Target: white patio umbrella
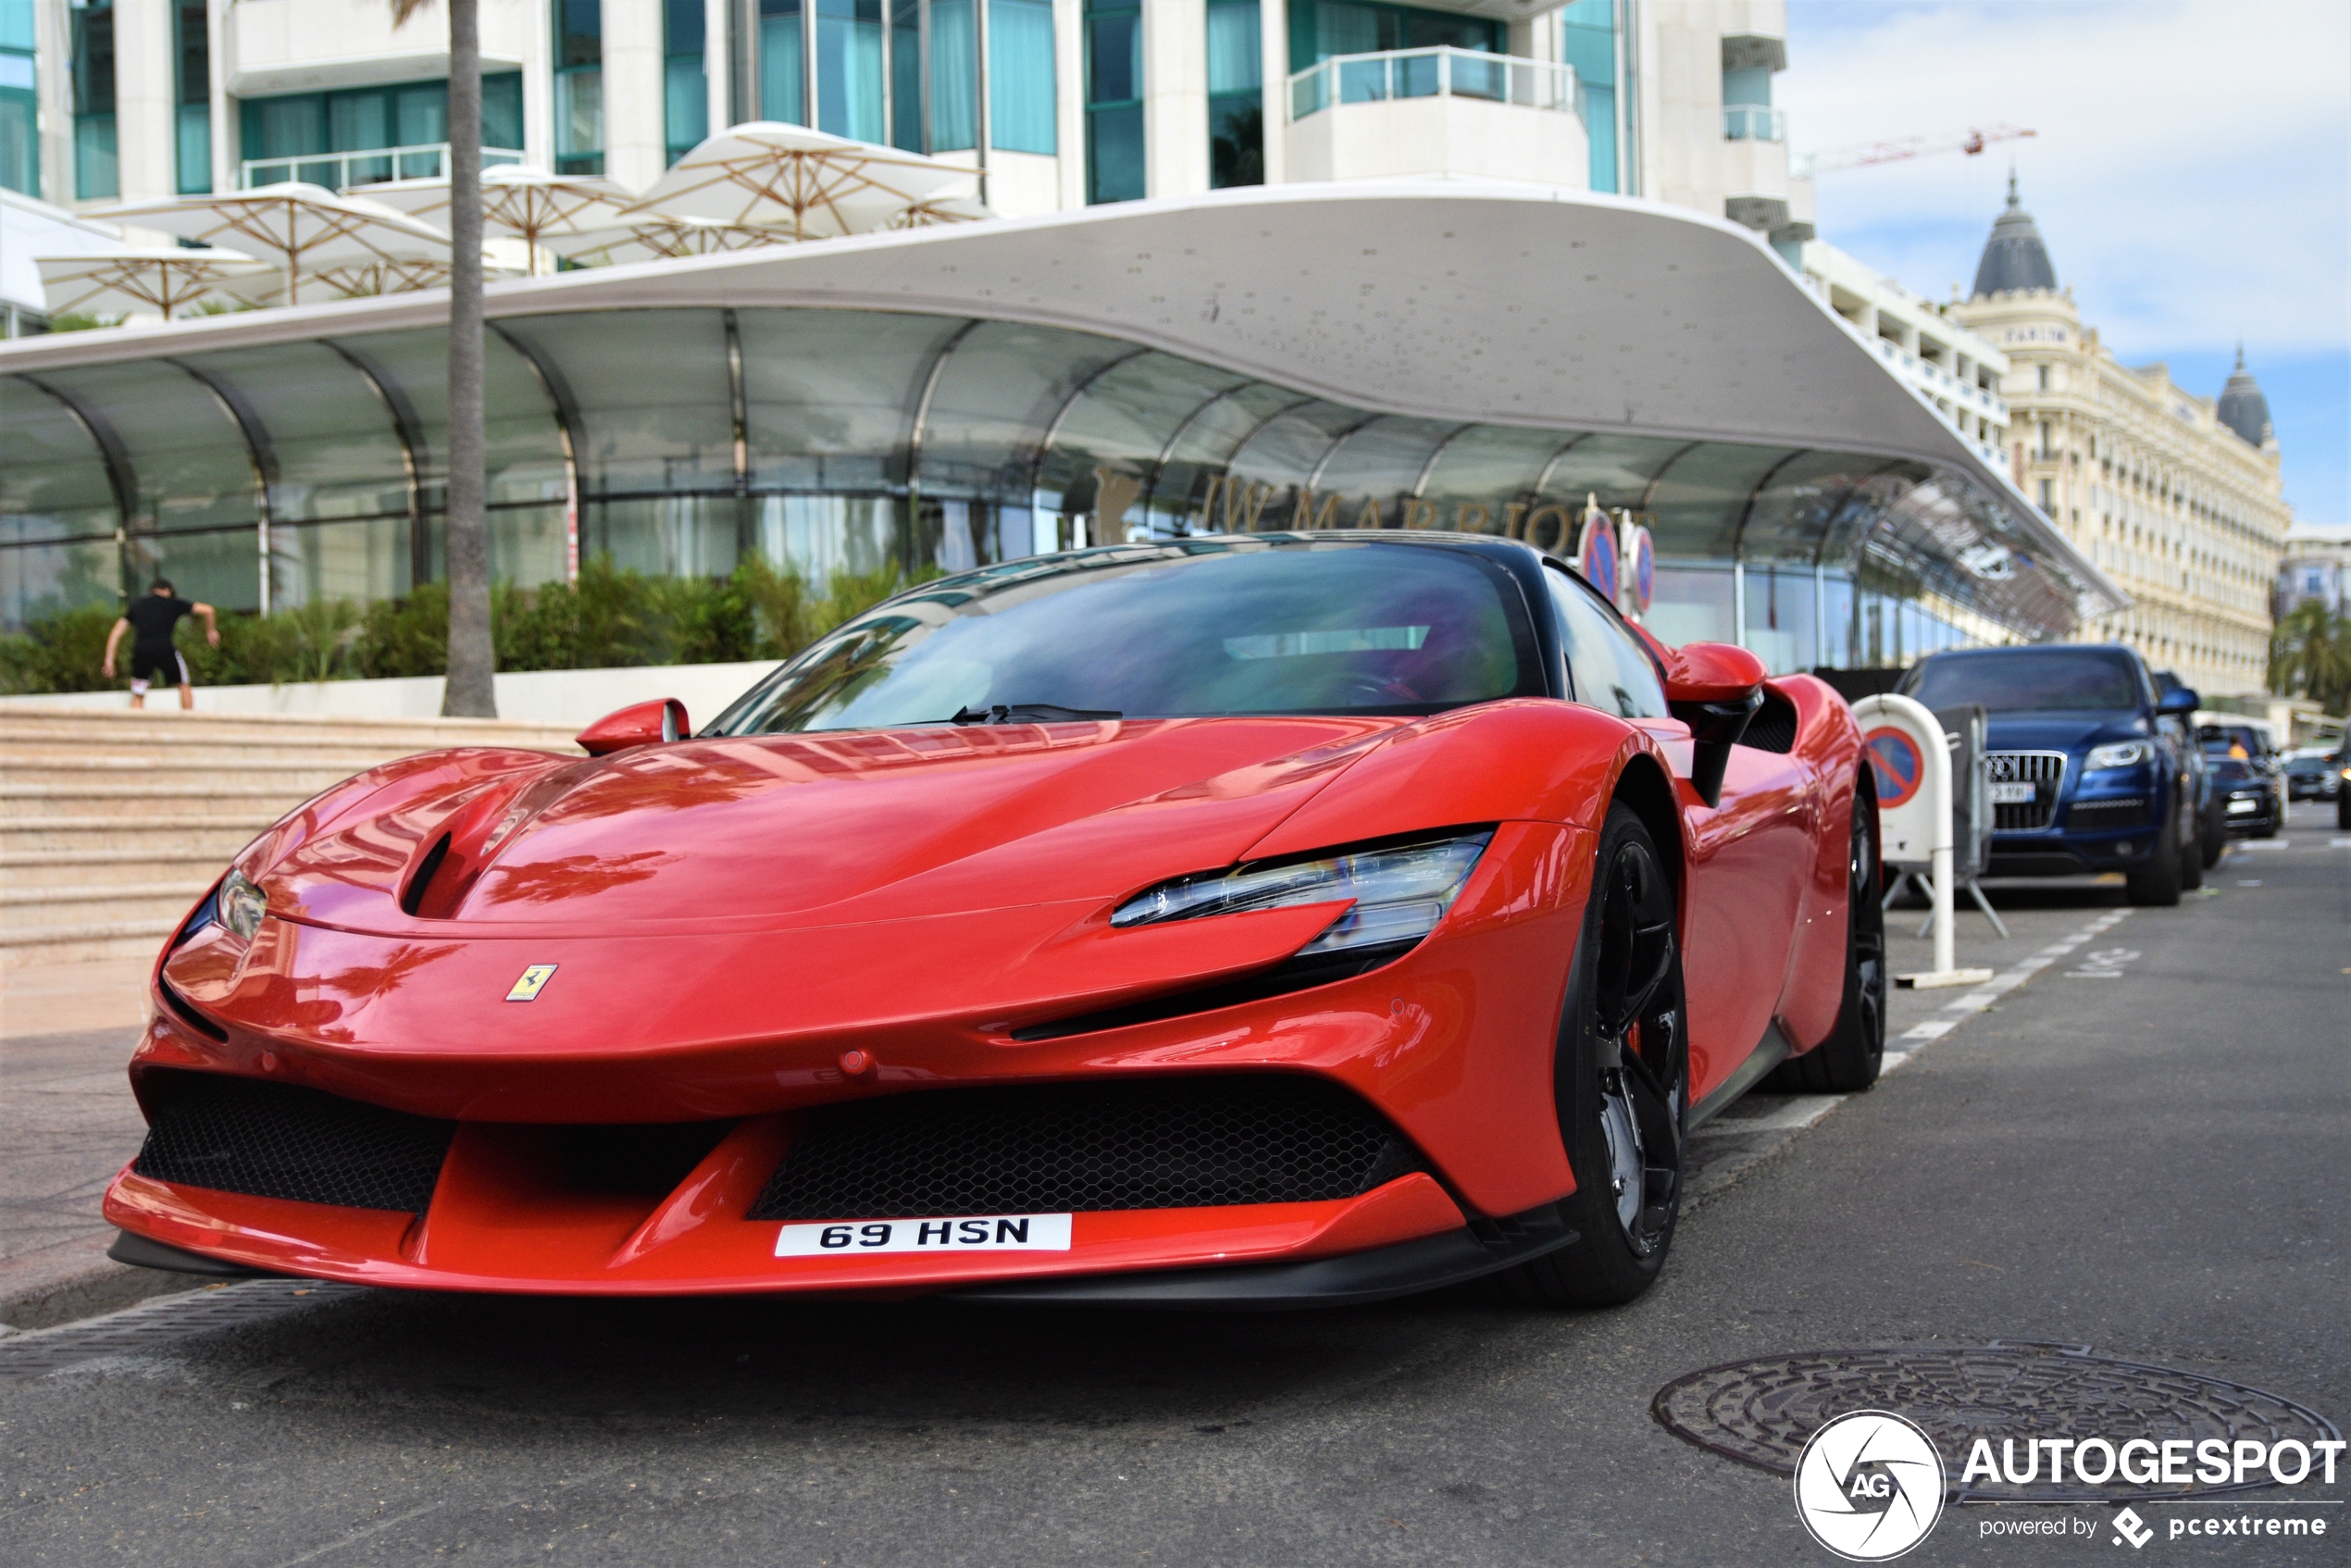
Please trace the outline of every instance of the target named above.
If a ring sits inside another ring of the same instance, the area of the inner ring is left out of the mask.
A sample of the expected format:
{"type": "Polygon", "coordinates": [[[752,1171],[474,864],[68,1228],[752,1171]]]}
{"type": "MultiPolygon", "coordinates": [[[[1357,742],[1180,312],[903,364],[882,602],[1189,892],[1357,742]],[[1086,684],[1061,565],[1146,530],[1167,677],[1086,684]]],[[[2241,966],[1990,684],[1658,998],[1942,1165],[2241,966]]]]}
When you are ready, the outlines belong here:
{"type": "Polygon", "coordinates": [[[644,218],[612,229],[552,237],[546,243],[554,254],[578,265],[592,267],[715,254],[791,243],[794,237],[790,231],[767,226],[743,226],[690,218],[644,218]]]}
{"type": "MultiPolygon", "coordinates": [[[[518,238],[529,247],[531,272],[537,273],[539,248],[556,236],[613,228],[627,223],[623,210],[634,205],[634,198],[618,183],[602,177],[561,176],[522,165],[504,165],[485,169],[480,177],[484,231],[487,236],[518,238]]],[[[450,220],[450,180],[440,177],[369,186],[366,196],[447,231],[450,220]]]]}
{"type": "Polygon", "coordinates": [[[892,230],[908,230],[992,218],[997,215],[973,195],[952,195],[916,202],[894,214],[883,227],[892,230]]]}
{"type": "Polygon", "coordinates": [[[70,256],[36,258],[49,315],[156,312],[168,320],[181,308],[207,298],[247,297],[253,286],[267,287],[272,272],[267,265],[240,252],[219,248],[198,250],[172,247],[124,247],[117,250],[70,256]]]}
{"type": "Polygon", "coordinates": [[[305,182],[286,182],[245,191],[127,204],[95,215],[211,244],[234,244],[285,275],[287,303],[297,303],[305,273],[333,266],[449,259],[449,238],[410,216],[366,198],[343,195],[305,182]]]}
{"type": "Polygon", "coordinates": [[[913,205],[974,189],[976,173],[924,156],[782,123],[754,122],[734,127],[698,144],[643,194],[640,214],[700,218],[738,225],[779,228],[802,240],[876,230],[913,205]]]}

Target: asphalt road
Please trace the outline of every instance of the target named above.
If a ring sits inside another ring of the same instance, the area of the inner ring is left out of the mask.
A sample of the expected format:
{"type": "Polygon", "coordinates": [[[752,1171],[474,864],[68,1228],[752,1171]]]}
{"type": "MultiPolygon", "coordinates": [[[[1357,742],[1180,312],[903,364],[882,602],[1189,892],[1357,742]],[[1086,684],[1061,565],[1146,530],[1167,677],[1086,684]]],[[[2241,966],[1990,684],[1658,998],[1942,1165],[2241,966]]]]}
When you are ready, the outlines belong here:
{"type": "MultiPolygon", "coordinates": [[[[2180,910],[2136,912],[2080,950],[2102,960],[2031,958],[2121,905],[2119,887],[2002,889],[2014,937],[1996,943],[1967,915],[1962,960],[2040,967],[1974,1012],[1932,992],[1902,999],[1896,1033],[1951,1023],[1872,1092],[1835,1102],[1763,1101],[1705,1135],[1695,1206],[1661,1286],[1633,1308],[1588,1314],[1518,1311],[1460,1296],[1312,1314],[1214,1317],[1025,1313],[937,1306],[552,1302],[321,1291],[228,1327],[193,1328],[242,1299],[216,1291],[135,1308],[106,1355],[0,1382],[0,1563],[391,1564],[417,1562],[907,1564],[1830,1563],[1799,1529],[1785,1480],[1683,1443],[1650,1419],[1652,1395],[1680,1374],[1734,1360],[1829,1348],[2049,1340],[2258,1386],[2351,1421],[2345,1273],[2351,1239],[2351,848],[2306,803],[2283,847],[2236,852],[2180,910]]],[[[2140,1509],[2159,1533],[2142,1555],[2108,1539],[2109,1510],[1955,1507],[1907,1562],[2351,1562],[2351,1483],[2300,1490],[2334,1526],[2324,1540],[2176,1541],[2159,1534],[2179,1504],[2140,1509]],[[1985,1537],[1985,1518],[2073,1513],[2101,1526],[2078,1539],[1985,1537]]],[[[0,1368],[43,1340],[0,1340],[0,1368]]]]}

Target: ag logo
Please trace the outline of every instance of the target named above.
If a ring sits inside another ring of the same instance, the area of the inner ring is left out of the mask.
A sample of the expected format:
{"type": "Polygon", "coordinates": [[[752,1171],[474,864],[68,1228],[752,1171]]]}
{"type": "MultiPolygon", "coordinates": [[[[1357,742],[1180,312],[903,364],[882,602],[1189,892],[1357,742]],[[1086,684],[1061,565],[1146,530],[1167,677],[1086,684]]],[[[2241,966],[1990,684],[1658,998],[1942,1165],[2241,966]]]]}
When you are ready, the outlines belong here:
{"type": "Polygon", "coordinates": [[[529,1002],[535,1001],[558,967],[555,964],[528,965],[504,999],[509,1002],[529,1002]]]}
{"type": "Polygon", "coordinates": [[[1930,1534],[1943,1508],[1946,1479],[1941,1458],[1923,1431],[1909,1421],[1886,1412],[1861,1411],[1836,1417],[1821,1427],[1807,1444],[1796,1467],[1795,1492],[1798,1515],[1815,1540],[1837,1556],[1855,1562],[1883,1562],[1905,1553],[1930,1534]]]}

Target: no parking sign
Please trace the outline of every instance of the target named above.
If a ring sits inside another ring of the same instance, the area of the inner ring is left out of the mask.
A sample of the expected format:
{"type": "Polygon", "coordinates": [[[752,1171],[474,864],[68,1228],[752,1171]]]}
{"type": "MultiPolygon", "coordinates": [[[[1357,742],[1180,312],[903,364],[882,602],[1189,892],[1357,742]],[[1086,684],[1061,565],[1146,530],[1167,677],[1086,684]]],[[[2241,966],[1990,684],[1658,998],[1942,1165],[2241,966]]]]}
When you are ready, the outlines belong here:
{"type": "Polygon", "coordinates": [[[1949,767],[1945,734],[1934,714],[1909,698],[1881,695],[1854,703],[1855,716],[1862,730],[1865,756],[1872,769],[1880,810],[1883,859],[1908,867],[1926,868],[1935,849],[1949,847],[1949,767]]]}
{"type": "Polygon", "coordinates": [[[1614,528],[1607,514],[1594,505],[1586,508],[1575,562],[1578,571],[1591,586],[1612,604],[1619,602],[1618,543],[1614,528]]]}

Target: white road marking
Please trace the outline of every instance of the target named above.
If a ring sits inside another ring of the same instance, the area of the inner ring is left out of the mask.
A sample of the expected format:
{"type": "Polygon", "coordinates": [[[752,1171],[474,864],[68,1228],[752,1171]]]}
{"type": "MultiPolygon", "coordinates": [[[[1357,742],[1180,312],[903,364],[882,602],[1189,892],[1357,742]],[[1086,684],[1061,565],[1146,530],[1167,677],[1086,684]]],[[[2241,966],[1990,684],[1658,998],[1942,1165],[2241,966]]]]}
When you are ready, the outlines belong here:
{"type": "Polygon", "coordinates": [[[2331,838],[2328,847],[2337,849],[2351,848],[2351,836],[2331,838]]]}
{"type": "Polygon", "coordinates": [[[1957,1027],[1957,1020],[1946,1019],[1928,1019],[1904,1032],[1900,1038],[1905,1039],[1934,1040],[1957,1027]]]}
{"type": "Polygon", "coordinates": [[[2242,888],[2255,888],[2262,885],[2261,879],[2239,879],[2235,885],[2242,888]]]}
{"type": "Polygon", "coordinates": [[[2241,852],[2262,852],[2286,850],[2292,847],[2293,840],[2284,837],[2271,840],[2255,840],[2243,841],[2234,847],[2241,852]]]}

